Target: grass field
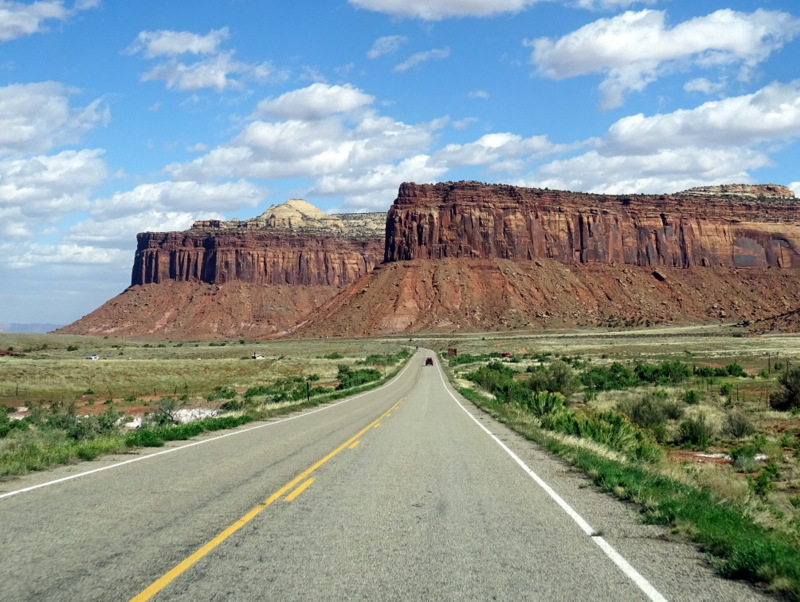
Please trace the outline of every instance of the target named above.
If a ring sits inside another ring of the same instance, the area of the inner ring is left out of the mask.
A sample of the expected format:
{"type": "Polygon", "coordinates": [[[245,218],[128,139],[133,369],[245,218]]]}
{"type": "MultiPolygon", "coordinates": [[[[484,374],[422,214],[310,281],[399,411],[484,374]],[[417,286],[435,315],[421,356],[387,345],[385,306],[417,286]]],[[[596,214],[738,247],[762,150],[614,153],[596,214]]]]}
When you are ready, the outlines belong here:
{"type": "Polygon", "coordinates": [[[403,347],[400,341],[363,340],[257,342],[194,342],[154,343],[85,337],[53,335],[0,334],[0,350],[15,354],[0,357],[0,405],[16,407],[39,403],[77,402],[81,409],[104,404],[131,404],[130,400],[147,401],[165,396],[184,397],[184,401],[198,404],[217,387],[229,387],[240,391],[286,378],[318,376],[321,382],[335,380],[339,364],[354,364],[370,355],[394,353],[403,347]],[[98,361],[83,359],[92,355],[100,356],[98,361]],[[264,359],[251,360],[254,353],[264,359]]]}

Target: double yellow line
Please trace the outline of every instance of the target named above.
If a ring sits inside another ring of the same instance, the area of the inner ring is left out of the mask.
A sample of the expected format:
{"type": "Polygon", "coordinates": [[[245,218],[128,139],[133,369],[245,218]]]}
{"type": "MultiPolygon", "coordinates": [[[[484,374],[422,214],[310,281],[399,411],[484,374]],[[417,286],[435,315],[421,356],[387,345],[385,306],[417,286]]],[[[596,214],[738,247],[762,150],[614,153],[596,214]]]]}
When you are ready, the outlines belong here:
{"type": "Polygon", "coordinates": [[[249,522],[270,505],[302,482],[300,486],[289,494],[285,499],[291,501],[310,485],[315,480],[312,478],[305,480],[312,473],[347,447],[354,448],[358,443],[358,439],[370,429],[375,427],[402,403],[405,398],[401,398],[387,411],[351,438],[294,478],[266,499],[201,547],[154,582],[139,594],[132,598],[130,602],[142,602],[150,599],[206,555],[249,522]]]}

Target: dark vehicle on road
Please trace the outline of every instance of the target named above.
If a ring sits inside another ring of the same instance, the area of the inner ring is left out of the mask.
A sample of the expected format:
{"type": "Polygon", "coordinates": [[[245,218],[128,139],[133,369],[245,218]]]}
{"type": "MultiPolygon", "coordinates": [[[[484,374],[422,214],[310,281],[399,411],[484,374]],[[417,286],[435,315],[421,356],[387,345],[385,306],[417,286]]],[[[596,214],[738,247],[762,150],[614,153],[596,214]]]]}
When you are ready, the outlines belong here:
{"type": "Polygon", "coordinates": [[[427,357],[425,361],[425,366],[432,366],[433,364],[433,358],[431,357],[427,357]]]}

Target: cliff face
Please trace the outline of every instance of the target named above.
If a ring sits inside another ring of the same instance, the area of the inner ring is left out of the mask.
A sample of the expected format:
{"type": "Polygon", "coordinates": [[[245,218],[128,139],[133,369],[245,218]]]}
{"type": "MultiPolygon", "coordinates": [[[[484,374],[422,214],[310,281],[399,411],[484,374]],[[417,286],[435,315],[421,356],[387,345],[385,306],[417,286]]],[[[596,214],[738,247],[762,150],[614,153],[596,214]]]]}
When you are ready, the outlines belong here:
{"type": "Polygon", "coordinates": [[[293,199],[280,205],[269,207],[262,215],[246,220],[217,221],[209,220],[196,222],[190,230],[182,232],[154,233],[148,232],[139,234],[131,281],[133,286],[163,282],[170,280],[220,284],[236,281],[262,286],[268,285],[345,286],[367,273],[382,259],[384,248],[385,213],[329,215],[303,200],[293,199]]]}
{"type": "Polygon", "coordinates": [[[754,321],[764,324],[772,316],[787,316],[796,323],[800,285],[800,204],[785,187],[734,185],[698,188],[671,195],[597,195],[462,182],[430,185],[403,184],[388,214],[327,215],[303,201],[291,200],[249,220],[201,221],[185,232],[139,234],[131,287],[84,318],[59,331],[67,333],[164,338],[260,338],[295,333],[299,336],[365,336],[403,332],[551,328],[577,325],[643,325],[669,322],[754,321]]]}
{"type": "Polygon", "coordinates": [[[292,232],[219,230],[202,228],[181,232],[157,233],[142,233],[137,236],[138,244],[132,274],[132,285],[156,284],[169,280],[200,282],[210,284],[219,284],[236,281],[262,286],[283,284],[294,285],[343,287],[370,271],[381,259],[384,247],[382,238],[355,239],[292,232]]]}
{"type": "Polygon", "coordinates": [[[302,200],[293,200],[271,207],[260,216],[246,220],[217,221],[211,220],[197,222],[187,232],[139,233],[130,287],[91,313],[59,331],[63,333],[170,338],[254,338],[275,336],[287,331],[350,284],[369,273],[382,260],[384,249],[385,213],[328,215],[302,200]]]}
{"type": "Polygon", "coordinates": [[[415,259],[466,258],[527,260],[546,258],[566,263],[624,264],[647,267],[800,267],[800,206],[789,189],[779,186],[726,186],[695,189],[674,195],[596,195],[464,182],[429,185],[403,184],[387,218],[385,262],[415,259]]]}

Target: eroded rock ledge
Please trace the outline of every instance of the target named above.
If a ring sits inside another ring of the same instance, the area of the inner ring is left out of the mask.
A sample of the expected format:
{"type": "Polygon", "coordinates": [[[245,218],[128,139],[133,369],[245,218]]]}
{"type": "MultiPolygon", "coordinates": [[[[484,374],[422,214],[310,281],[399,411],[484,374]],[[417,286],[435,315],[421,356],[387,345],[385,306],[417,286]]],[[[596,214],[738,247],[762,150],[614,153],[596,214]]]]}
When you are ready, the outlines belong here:
{"type": "Polygon", "coordinates": [[[737,185],[698,188],[672,195],[601,195],[466,182],[425,185],[404,183],[387,217],[385,262],[414,259],[467,258],[529,260],[543,257],[569,263],[627,264],[648,267],[666,266],[684,268],[698,266],[777,268],[800,267],[800,205],[788,188],[773,185],[759,186],[737,185]]]}

